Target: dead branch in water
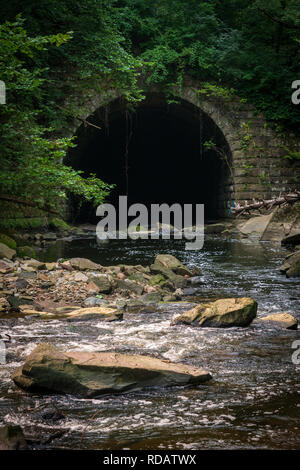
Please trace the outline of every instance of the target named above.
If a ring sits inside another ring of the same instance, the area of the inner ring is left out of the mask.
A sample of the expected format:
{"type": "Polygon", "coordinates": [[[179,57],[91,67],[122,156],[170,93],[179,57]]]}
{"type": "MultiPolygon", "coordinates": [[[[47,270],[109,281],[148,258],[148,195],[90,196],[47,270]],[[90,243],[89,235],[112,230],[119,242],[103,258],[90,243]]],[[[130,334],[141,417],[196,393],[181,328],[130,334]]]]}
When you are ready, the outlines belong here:
{"type": "Polygon", "coordinates": [[[258,210],[265,209],[271,211],[274,206],[286,206],[295,202],[300,201],[300,191],[296,190],[288,193],[281,194],[276,198],[270,200],[258,199],[259,200],[253,199],[253,202],[249,204],[246,200],[244,205],[237,204],[232,210],[232,214],[237,216],[237,217],[241,215],[246,213],[250,214],[250,210],[258,210]]]}

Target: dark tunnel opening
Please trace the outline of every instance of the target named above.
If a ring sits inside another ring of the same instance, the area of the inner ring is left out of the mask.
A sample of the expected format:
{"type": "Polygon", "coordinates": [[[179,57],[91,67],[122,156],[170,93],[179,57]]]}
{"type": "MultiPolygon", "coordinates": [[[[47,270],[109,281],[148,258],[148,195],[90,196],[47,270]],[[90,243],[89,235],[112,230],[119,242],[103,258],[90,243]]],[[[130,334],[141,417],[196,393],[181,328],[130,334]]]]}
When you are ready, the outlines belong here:
{"type": "MultiPolygon", "coordinates": [[[[87,126],[81,126],[77,133],[77,147],[70,151],[67,161],[73,168],[83,170],[86,176],[90,173],[94,173],[107,183],[116,184],[107,201],[118,207],[118,195],[128,195],[128,204],[141,203],[148,207],[153,203],[205,204],[205,219],[216,219],[227,215],[229,187],[232,183],[229,169],[231,158],[230,149],[222,132],[208,115],[195,106],[185,101],[168,104],[162,95],[152,94],[134,111],[127,111],[121,100],[117,100],[108,108],[99,109],[87,120],[101,126],[102,130],[87,126]]],[[[70,217],[73,221],[94,223],[98,221],[95,208],[90,204],[86,203],[80,206],[73,200],[70,205],[70,217]]]]}

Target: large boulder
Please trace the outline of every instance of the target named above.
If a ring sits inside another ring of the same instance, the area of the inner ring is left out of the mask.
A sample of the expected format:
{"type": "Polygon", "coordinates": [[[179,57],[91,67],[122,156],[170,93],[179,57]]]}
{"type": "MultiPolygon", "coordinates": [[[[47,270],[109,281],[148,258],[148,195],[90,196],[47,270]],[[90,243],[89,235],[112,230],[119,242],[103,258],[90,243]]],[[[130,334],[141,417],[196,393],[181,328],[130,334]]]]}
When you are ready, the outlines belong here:
{"type": "Polygon", "coordinates": [[[232,327],[245,327],[249,325],[256,316],[257,310],[257,302],[251,298],[243,297],[245,298],[238,298],[220,299],[214,302],[200,304],[176,318],[172,324],[183,324],[202,327],[217,327],[221,328],[232,327]]]}
{"type": "Polygon", "coordinates": [[[94,271],[101,270],[102,268],[102,266],[98,264],[97,264],[92,261],[88,259],[82,258],[71,258],[69,261],[69,262],[73,269],[84,270],[90,270],[94,271]]]}
{"type": "Polygon", "coordinates": [[[47,392],[67,393],[83,397],[91,398],[102,394],[123,392],[131,390],[139,390],[147,387],[165,387],[178,385],[199,384],[210,380],[211,376],[207,371],[188,365],[171,363],[147,356],[121,354],[110,352],[106,353],[76,352],[61,352],[52,345],[45,343],[37,346],[27,359],[24,365],[19,368],[11,377],[17,386],[28,392],[49,393],[47,392]]]}
{"type": "Polygon", "coordinates": [[[6,245],[5,244],[0,242],[0,258],[6,258],[10,260],[13,259],[14,256],[15,258],[16,252],[15,250],[10,248],[6,245]]]}
{"type": "Polygon", "coordinates": [[[175,257],[173,255],[167,254],[159,254],[158,256],[157,254],[154,264],[156,265],[160,265],[172,271],[176,274],[183,276],[185,275],[192,276],[192,272],[185,266],[175,257]]]}
{"type": "Polygon", "coordinates": [[[8,425],[0,428],[0,450],[27,450],[27,444],[21,426],[12,426],[8,425]]]}
{"type": "Polygon", "coordinates": [[[288,278],[293,277],[299,277],[300,275],[300,250],[288,255],[285,260],[284,264],[280,267],[280,272],[285,273],[288,278]]]}
{"type": "Polygon", "coordinates": [[[183,288],[187,286],[188,282],[186,278],[180,275],[176,274],[170,269],[165,267],[161,264],[157,263],[155,263],[150,266],[150,270],[152,274],[160,274],[170,281],[171,281],[175,288],[183,288]]]}
{"type": "Polygon", "coordinates": [[[285,312],[283,313],[272,314],[261,318],[259,320],[275,326],[282,328],[294,330],[297,330],[298,326],[298,321],[295,317],[288,313],[285,312]]]}

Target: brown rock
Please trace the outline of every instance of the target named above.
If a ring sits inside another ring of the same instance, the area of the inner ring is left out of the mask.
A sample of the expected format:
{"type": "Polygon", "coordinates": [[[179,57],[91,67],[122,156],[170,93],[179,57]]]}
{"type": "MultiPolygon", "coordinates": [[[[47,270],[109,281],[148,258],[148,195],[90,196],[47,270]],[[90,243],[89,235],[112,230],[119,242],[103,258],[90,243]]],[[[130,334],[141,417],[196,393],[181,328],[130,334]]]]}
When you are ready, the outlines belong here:
{"type": "Polygon", "coordinates": [[[221,328],[238,326],[245,327],[249,325],[256,316],[257,308],[257,302],[250,298],[245,297],[241,298],[220,299],[214,302],[200,304],[176,318],[173,324],[184,324],[202,327],[217,327],[221,328]]]}
{"type": "Polygon", "coordinates": [[[206,371],[189,365],[169,363],[148,356],[111,353],[69,352],[62,353],[52,345],[45,343],[36,347],[26,360],[24,364],[11,376],[16,385],[29,392],[48,393],[48,392],[67,393],[89,398],[109,393],[118,393],[133,390],[139,390],[147,387],[166,387],[178,385],[197,385],[211,379],[211,375],[206,371]]]}
{"type": "Polygon", "coordinates": [[[281,313],[273,314],[263,317],[258,320],[262,321],[267,322],[276,326],[281,327],[286,329],[297,330],[298,324],[298,320],[293,316],[288,313],[284,312],[285,313],[281,313]]]}

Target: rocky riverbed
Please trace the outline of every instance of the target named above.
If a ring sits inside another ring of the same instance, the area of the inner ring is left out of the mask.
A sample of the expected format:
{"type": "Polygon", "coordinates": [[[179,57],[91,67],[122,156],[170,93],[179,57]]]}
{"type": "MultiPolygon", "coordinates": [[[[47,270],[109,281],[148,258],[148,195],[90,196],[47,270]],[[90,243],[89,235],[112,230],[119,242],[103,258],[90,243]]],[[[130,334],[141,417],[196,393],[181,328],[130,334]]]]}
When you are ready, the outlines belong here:
{"type": "Polygon", "coordinates": [[[81,257],[64,259],[51,264],[24,258],[1,261],[1,308],[0,331],[7,344],[7,364],[1,366],[0,414],[4,423],[23,427],[27,444],[32,448],[82,447],[87,448],[220,448],[299,448],[297,389],[299,367],[292,362],[292,344],[299,336],[299,330],[294,330],[299,314],[297,307],[297,279],[284,277],[279,270],[287,250],[271,245],[222,238],[218,235],[207,236],[205,249],[199,253],[183,252],[180,242],[131,241],[119,248],[116,243],[96,247],[94,256],[85,257],[93,241],[86,240],[86,249],[78,252],[81,257]],[[68,395],[25,393],[15,387],[11,378],[18,367],[22,367],[36,346],[45,342],[56,347],[64,355],[90,354],[94,361],[98,353],[108,353],[155,358],[166,365],[179,364],[207,370],[213,378],[208,383],[186,387],[143,389],[125,395],[85,398],[68,395]],[[204,328],[194,322],[215,315],[214,302],[218,301],[217,322],[224,315],[232,316],[232,305],[227,299],[234,299],[236,313],[240,307],[235,302],[245,296],[258,304],[258,312],[250,311],[250,320],[240,327],[232,323],[230,328],[210,323],[204,328]],[[178,321],[181,317],[193,315],[191,323],[178,321]],[[97,415],[86,430],[87,422],[96,411],[97,415]],[[118,265],[109,261],[117,258],[118,265]]]}

